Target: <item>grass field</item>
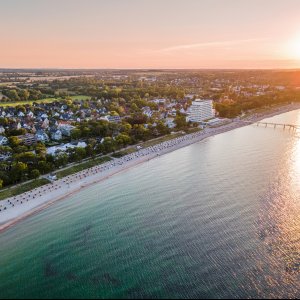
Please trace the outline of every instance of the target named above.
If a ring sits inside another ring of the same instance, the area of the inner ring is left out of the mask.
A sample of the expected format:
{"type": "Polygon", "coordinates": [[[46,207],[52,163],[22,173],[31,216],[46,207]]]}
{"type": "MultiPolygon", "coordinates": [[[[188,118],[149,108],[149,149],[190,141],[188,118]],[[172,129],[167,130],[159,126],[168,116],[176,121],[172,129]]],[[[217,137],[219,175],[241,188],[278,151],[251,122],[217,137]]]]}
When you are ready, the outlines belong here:
{"type": "Polygon", "coordinates": [[[122,150],[113,154],[112,157],[117,158],[119,158],[129,154],[133,153],[137,151],[136,146],[133,146],[125,150],[122,150]]]}
{"type": "MultiPolygon", "coordinates": [[[[20,105],[25,105],[29,104],[31,105],[34,103],[51,103],[57,101],[62,100],[62,98],[44,98],[46,99],[42,99],[34,101],[27,101],[9,102],[5,102],[1,103],[0,101],[0,107],[9,107],[7,106],[14,107],[20,105]]],[[[88,100],[92,97],[81,95],[78,96],[70,96],[71,99],[75,101],[76,100],[88,100]]]]}
{"type": "Polygon", "coordinates": [[[90,160],[86,162],[76,165],[61,171],[56,172],[57,178],[60,179],[62,178],[73,174],[84,170],[90,168],[94,167],[94,166],[102,164],[111,160],[111,158],[106,156],[105,157],[97,158],[94,160],[90,160]]]}
{"type": "Polygon", "coordinates": [[[154,139],[144,142],[140,143],[125,150],[122,150],[112,155],[114,157],[119,158],[124,156],[128,154],[134,153],[134,152],[138,151],[136,147],[139,146],[145,148],[159,144],[166,141],[171,140],[180,136],[184,135],[183,133],[179,132],[178,133],[172,134],[167,135],[159,138],[154,139]]]}
{"type": "Polygon", "coordinates": [[[113,154],[112,156],[116,158],[119,158],[129,154],[133,153],[139,150],[135,147],[140,146],[144,148],[150,147],[176,138],[184,135],[187,134],[195,133],[201,131],[201,129],[197,128],[190,128],[186,133],[180,132],[176,132],[178,133],[171,134],[158,138],[154,139],[144,142],[140,143],[125,150],[122,150],[113,154]]]}
{"type": "Polygon", "coordinates": [[[171,134],[152,140],[151,140],[144,142],[141,144],[140,145],[145,148],[153,146],[157,144],[159,144],[173,139],[184,135],[183,133],[179,132],[180,133],[171,134]]]}
{"type": "Polygon", "coordinates": [[[0,86],[5,86],[3,87],[14,84],[16,83],[12,82],[2,82],[1,81],[0,86]]]}
{"type": "Polygon", "coordinates": [[[16,186],[0,191],[0,200],[4,200],[4,199],[18,195],[29,191],[41,186],[48,184],[50,182],[46,179],[38,179],[33,181],[17,186],[16,186]]]}

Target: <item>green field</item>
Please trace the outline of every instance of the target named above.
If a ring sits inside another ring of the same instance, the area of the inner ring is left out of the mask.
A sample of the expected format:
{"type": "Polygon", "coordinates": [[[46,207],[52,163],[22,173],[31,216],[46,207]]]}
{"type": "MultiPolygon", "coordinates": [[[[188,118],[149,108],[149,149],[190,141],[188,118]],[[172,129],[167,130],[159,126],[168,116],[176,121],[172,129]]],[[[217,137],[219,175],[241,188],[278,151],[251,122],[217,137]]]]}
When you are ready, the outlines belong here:
{"type": "Polygon", "coordinates": [[[140,146],[144,148],[150,147],[176,138],[184,135],[187,134],[195,133],[201,131],[201,129],[197,128],[191,128],[187,130],[186,133],[180,132],[175,133],[164,136],[144,142],[140,143],[136,145],[126,149],[127,150],[122,150],[113,154],[112,156],[116,158],[119,158],[129,154],[131,154],[139,150],[135,147],[140,146]]]}
{"type": "MultiPolygon", "coordinates": [[[[51,103],[57,101],[62,100],[62,98],[44,98],[46,99],[42,99],[34,101],[27,101],[9,102],[5,102],[1,103],[0,101],[0,107],[14,107],[20,105],[27,105],[27,104],[31,105],[34,103],[51,103]]],[[[77,96],[71,96],[70,98],[73,100],[88,100],[92,98],[89,96],[79,95],[77,96]]]]}
{"type": "Polygon", "coordinates": [[[82,163],[79,163],[79,164],[66,169],[61,171],[56,172],[57,178],[60,179],[67,176],[80,172],[86,169],[91,168],[98,165],[102,164],[111,160],[111,158],[106,156],[105,157],[97,158],[94,160],[90,160],[86,162],[82,163]]]}
{"type": "Polygon", "coordinates": [[[23,193],[30,191],[38,187],[48,184],[50,182],[46,179],[38,179],[21,185],[8,188],[2,191],[0,191],[0,200],[3,200],[10,197],[16,196],[23,193]]]}
{"type": "Polygon", "coordinates": [[[113,154],[112,157],[117,158],[119,158],[129,154],[131,154],[137,151],[136,146],[132,146],[134,147],[131,147],[125,150],[122,150],[113,154]]]}
{"type": "Polygon", "coordinates": [[[138,144],[145,148],[149,147],[165,142],[176,138],[184,135],[183,133],[179,132],[178,133],[172,134],[167,135],[156,139],[147,141],[141,144],[138,144]]]}
{"type": "Polygon", "coordinates": [[[135,147],[140,146],[144,148],[150,147],[176,138],[184,135],[183,133],[179,132],[178,133],[166,135],[166,136],[161,137],[144,142],[140,143],[125,150],[122,150],[113,154],[112,156],[116,158],[119,158],[124,156],[135,152],[139,150],[135,147]]]}

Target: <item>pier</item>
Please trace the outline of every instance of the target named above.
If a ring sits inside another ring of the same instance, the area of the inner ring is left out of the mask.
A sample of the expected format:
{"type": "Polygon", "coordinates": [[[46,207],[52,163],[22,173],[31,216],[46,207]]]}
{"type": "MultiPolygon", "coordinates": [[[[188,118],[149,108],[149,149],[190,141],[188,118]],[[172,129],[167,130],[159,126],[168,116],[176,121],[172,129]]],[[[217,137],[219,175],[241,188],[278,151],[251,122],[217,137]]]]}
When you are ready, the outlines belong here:
{"type": "MultiPolygon", "coordinates": [[[[279,123],[261,122],[255,122],[257,123],[253,123],[253,125],[260,126],[262,126],[266,128],[270,127],[273,128],[280,128],[296,131],[296,130],[300,130],[300,125],[279,123]]],[[[251,123],[250,121],[249,123],[251,123]]]]}

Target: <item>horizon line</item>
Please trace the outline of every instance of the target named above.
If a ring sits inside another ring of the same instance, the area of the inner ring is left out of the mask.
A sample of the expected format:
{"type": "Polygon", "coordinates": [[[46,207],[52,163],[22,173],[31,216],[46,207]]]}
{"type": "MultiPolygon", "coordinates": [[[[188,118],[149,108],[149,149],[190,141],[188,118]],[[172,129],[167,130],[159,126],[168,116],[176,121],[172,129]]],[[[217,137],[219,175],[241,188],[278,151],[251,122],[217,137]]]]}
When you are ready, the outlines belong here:
{"type": "Polygon", "coordinates": [[[0,71],[7,70],[68,70],[72,71],[83,70],[89,71],[106,70],[125,70],[123,71],[130,70],[175,70],[173,71],[180,70],[199,70],[197,71],[204,70],[242,70],[240,71],[247,70],[296,70],[300,70],[300,67],[290,68],[292,67],[270,68],[73,68],[51,67],[3,67],[5,68],[0,67],[0,71]]]}

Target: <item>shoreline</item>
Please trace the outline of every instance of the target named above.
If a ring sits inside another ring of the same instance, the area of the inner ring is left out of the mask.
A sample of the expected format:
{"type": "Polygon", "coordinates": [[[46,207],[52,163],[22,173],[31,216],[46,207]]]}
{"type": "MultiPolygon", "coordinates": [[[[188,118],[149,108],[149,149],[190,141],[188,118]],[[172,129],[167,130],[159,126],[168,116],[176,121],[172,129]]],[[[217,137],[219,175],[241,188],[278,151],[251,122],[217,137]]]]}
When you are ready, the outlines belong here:
{"type": "Polygon", "coordinates": [[[269,118],[295,110],[300,109],[300,104],[292,104],[284,106],[277,107],[269,112],[264,112],[257,114],[251,115],[242,120],[237,120],[221,126],[213,128],[208,128],[199,132],[185,135],[138,151],[94,167],[71,175],[54,182],[17,196],[0,201],[0,233],[10,228],[19,222],[49,207],[53,204],[77,193],[93,185],[101,182],[117,174],[121,173],[155,158],[201,141],[213,136],[253,124],[267,118],[269,118]]]}

